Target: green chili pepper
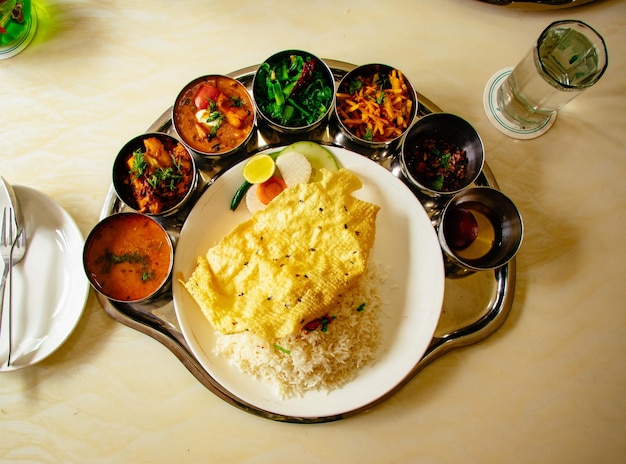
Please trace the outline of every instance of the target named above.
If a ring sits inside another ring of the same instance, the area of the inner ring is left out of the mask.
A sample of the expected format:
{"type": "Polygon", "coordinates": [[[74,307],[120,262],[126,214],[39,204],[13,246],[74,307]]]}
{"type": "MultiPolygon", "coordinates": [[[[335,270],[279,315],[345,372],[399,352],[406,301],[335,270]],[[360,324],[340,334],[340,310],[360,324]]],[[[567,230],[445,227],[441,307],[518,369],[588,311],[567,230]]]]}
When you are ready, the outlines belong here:
{"type": "Polygon", "coordinates": [[[235,211],[244,197],[248,190],[252,184],[247,181],[244,181],[235,193],[231,201],[230,210],[235,211]]]}

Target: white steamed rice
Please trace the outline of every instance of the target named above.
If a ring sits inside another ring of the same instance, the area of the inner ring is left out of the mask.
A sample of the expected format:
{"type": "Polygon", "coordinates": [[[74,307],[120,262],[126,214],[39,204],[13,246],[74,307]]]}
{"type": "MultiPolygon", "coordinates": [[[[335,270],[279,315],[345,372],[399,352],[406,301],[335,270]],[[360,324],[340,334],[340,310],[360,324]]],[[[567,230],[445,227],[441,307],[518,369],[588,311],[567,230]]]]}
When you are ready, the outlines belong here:
{"type": "Polygon", "coordinates": [[[327,315],[335,318],[327,327],[327,331],[323,332],[320,327],[311,332],[304,331],[270,342],[248,332],[231,335],[218,334],[215,350],[216,355],[229,358],[231,363],[242,371],[270,384],[281,398],[300,396],[311,390],[330,391],[341,387],[357,376],[359,369],[374,363],[380,340],[380,329],[379,316],[381,303],[377,289],[385,279],[376,263],[370,259],[367,271],[358,286],[338,297],[337,306],[327,315]],[[356,310],[364,303],[364,310],[356,310]]]}

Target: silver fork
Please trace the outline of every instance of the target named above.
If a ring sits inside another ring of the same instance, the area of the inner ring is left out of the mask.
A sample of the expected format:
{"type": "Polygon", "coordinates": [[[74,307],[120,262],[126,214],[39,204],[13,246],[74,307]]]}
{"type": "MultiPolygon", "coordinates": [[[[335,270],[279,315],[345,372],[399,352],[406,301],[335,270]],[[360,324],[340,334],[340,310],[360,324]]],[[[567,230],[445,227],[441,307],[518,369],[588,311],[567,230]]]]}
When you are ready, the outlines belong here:
{"type": "MultiPolygon", "coordinates": [[[[0,255],[4,263],[4,269],[0,286],[0,331],[3,318],[4,300],[5,290],[7,279],[12,270],[13,266],[22,260],[25,254],[25,235],[23,227],[21,229],[17,226],[13,209],[9,207],[5,207],[3,212],[2,227],[0,234],[0,255]]],[[[9,349],[7,361],[7,366],[10,365],[12,346],[12,275],[9,281],[9,312],[8,327],[9,349]]]]}

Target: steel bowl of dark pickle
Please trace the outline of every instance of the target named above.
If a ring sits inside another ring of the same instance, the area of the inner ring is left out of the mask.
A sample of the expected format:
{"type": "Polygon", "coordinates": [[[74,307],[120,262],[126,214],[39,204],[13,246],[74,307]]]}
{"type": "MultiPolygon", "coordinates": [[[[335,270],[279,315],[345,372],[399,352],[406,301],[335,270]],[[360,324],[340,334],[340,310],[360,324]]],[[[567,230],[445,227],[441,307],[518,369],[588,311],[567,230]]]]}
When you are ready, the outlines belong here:
{"type": "Polygon", "coordinates": [[[256,72],[253,80],[252,91],[254,101],[260,121],[264,123],[271,129],[284,134],[298,134],[312,131],[328,121],[334,105],[335,93],[334,77],[331,70],[323,60],[306,51],[296,50],[285,50],[272,55],[261,64],[256,72]]]}
{"type": "Polygon", "coordinates": [[[469,187],[476,181],[482,170],[484,162],[484,148],[480,136],[470,123],[456,115],[448,113],[432,113],[416,121],[409,129],[402,143],[400,153],[400,163],[402,172],[411,184],[427,195],[437,197],[449,197],[469,187]]]}

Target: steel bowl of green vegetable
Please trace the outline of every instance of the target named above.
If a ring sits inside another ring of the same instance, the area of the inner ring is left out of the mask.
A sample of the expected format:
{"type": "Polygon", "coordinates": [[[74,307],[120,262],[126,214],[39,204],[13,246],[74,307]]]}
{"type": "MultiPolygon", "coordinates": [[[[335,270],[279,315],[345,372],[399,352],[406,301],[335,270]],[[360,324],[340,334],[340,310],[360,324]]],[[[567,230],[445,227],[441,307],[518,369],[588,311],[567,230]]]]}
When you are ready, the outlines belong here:
{"type": "Polygon", "coordinates": [[[432,113],[417,120],[409,129],[402,143],[399,156],[402,173],[412,185],[431,197],[445,197],[449,198],[472,185],[481,173],[484,162],[484,148],[481,138],[473,126],[466,120],[456,115],[448,113],[432,113]]]}
{"type": "Polygon", "coordinates": [[[417,94],[409,80],[402,71],[389,65],[374,63],[359,66],[347,73],[338,84],[335,102],[335,112],[341,132],[351,141],[370,148],[386,148],[397,145],[416,117],[418,106],[417,94]]]}
{"type": "Polygon", "coordinates": [[[335,94],[334,77],[329,67],[323,60],[308,52],[299,50],[285,50],[272,55],[260,65],[254,76],[252,93],[257,110],[259,122],[263,122],[271,129],[284,134],[295,134],[309,132],[328,122],[334,104],[335,94]]]}

